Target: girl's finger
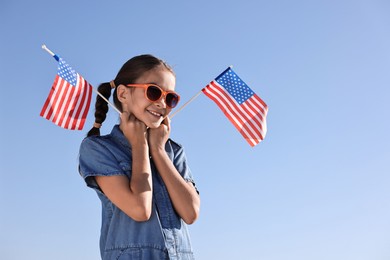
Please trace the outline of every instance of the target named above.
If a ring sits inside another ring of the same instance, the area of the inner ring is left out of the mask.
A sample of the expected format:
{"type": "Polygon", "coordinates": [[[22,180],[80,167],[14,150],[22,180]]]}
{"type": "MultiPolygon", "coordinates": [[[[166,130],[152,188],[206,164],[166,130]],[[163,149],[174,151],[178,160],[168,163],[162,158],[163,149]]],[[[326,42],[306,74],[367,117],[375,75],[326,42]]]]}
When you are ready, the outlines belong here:
{"type": "Polygon", "coordinates": [[[168,126],[170,126],[171,121],[169,117],[167,116],[163,119],[162,124],[164,124],[168,126]]]}

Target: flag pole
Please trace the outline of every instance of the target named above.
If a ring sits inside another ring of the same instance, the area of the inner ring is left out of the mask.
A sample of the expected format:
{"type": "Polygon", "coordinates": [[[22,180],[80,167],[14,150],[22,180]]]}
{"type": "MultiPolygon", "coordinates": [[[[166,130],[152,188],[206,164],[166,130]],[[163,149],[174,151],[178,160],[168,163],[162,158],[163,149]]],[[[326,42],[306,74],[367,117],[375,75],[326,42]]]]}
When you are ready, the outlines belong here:
{"type": "Polygon", "coordinates": [[[50,51],[44,43],[42,46],[42,49],[48,52],[51,56],[55,56],[55,55],[51,50],[50,51]]]}
{"type": "Polygon", "coordinates": [[[121,115],[122,113],[118,110],[120,109],[118,109],[107,99],[99,92],[96,90],[94,89],[96,88],[92,88],[95,93],[97,94],[105,101],[114,109],[121,115]]]}
{"type": "MultiPolygon", "coordinates": [[[[177,110],[170,116],[171,119],[179,112],[190,103],[196,98],[200,95],[203,89],[200,91],[195,95],[188,101],[182,106],[177,110]]],[[[217,79],[227,71],[228,71],[228,70],[233,68],[233,65],[231,65],[226,69],[217,77],[215,78],[217,79]]]]}
{"type": "Polygon", "coordinates": [[[171,115],[170,118],[171,119],[179,112],[190,103],[202,93],[202,90],[201,90],[182,106],[171,115]]]}
{"type": "MultiPolygon", "coordinates": [[[[108,100],[99,92],[93,87],[92,86],[92,90],[97,94],[105,101],[114,109],[120,114],[123,114],[108,100]]],[[[52,56],[58,61],[58,56],[55,54],[49,49],[47,47],[44,43],[42,46],[42,49],[49,53],[52,56]]]]}

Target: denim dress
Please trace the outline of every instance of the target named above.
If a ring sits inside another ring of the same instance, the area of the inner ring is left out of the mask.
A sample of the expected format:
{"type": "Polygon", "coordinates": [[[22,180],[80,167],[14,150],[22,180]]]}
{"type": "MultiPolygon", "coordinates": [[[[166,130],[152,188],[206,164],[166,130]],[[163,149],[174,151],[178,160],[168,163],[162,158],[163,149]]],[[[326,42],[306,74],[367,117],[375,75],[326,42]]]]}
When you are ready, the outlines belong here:
{"type": "MultiPolygon", "coordinates": [[[[95,181],[94,176],[104,176],[125,175],[131,179],[132,169],[131,147],[117,124],[109,135],[101,136],[93,136],[85,138],[81,144],[79,158],[79,171],[88,186],[94,189],[101,201],[102,207],[102,221],[100,241],[100,252],[103,260],[117,259],[122,260],[129,259],[143,259],[147,260],[158,259],[189,260],[194,258],[189,235],[186,225],[174,209],[166,187],[153,162],[151,161],[153,192],[152,214],[148,221],[140,222],[135,221],[113,204],[104,194],[95,181]]],[[[182,146],[169,139],[165,148],[166,152],[183,179],[194,184],[191,172],[187,164],[187,160],[182,146]]]]}

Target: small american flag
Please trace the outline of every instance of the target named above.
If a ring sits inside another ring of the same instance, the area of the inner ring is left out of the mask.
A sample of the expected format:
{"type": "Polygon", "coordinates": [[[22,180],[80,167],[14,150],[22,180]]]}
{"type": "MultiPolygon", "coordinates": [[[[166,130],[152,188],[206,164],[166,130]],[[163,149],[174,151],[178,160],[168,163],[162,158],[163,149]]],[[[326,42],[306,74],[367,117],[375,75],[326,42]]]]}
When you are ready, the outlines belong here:
{"type": "Polygon", "coordinates": [[[75,130],[82,130],[90,105],[92,93],[92,86],[81,76],[74,70],[61,58],[56,55],[52,56],[58,61],[58,71],[50,92],[42,109],[40,115],[41,116],[51,121],[55,124],[66,129],[75,130]]]}
{"type": "Polygon", "coordinates": [[[245,84],[233,70],[229,67],[210,83],[206,87],[202,89],[203,93],[215,102],[231,122],[242,135],[245,139],[252,147],[254,146],[264,139],[267,131],[266,119],[268,108],[264,101],[245,84]]]}

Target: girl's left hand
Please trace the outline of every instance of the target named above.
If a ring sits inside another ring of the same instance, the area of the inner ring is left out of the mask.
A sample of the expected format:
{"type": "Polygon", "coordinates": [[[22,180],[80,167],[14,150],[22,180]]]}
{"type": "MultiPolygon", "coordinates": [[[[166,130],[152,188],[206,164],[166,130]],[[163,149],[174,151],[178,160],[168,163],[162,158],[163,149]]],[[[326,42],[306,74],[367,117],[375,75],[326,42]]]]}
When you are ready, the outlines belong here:
{"type": "Polygon", "coordinates": [[[160,126],[157,128],[149,128],[149,133],[148,138],[149,148],[152,149],[160,149],[165,150],[165,145],[168,140],[170,133],[170,120],[168,116],[167,116],[162,122],[160,126]]]}

